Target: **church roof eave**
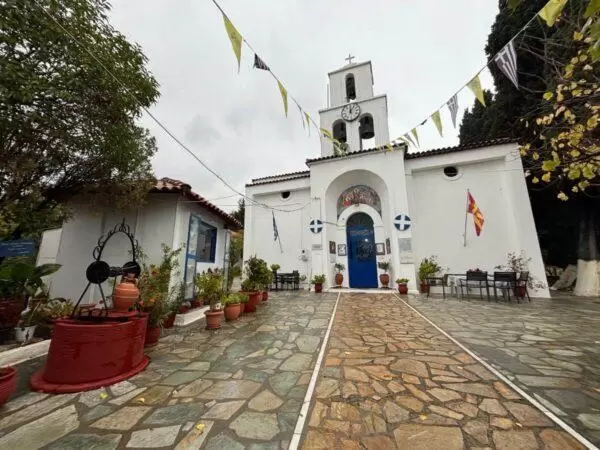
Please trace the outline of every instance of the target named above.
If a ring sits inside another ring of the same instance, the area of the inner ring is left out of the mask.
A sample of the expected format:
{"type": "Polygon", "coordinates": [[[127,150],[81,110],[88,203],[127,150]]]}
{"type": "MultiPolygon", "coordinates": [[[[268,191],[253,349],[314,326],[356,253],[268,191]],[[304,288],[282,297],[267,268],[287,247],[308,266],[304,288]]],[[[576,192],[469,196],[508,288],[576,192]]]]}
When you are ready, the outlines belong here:
{"type": "Polygon", "coordinates": [[[257,178],[252,179],[251,182],[246,184],[246,187],[276,183],[306,178],[310,177],[310,171],[296,171],[298,172],[293,172],[274,175],[265,177],[257,178]]]}

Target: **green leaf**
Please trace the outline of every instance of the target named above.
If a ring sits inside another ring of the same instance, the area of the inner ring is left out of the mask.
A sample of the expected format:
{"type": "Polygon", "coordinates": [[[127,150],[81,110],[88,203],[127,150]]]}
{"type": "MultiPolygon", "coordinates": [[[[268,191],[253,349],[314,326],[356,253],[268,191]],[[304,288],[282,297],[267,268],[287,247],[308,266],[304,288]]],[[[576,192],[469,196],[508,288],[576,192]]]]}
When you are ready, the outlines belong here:
{"type": "Polygon", "coordinates": [[[520,4],[521,0],[508,0],[508,5],[511,12],[514,12],[520,4]]]}
{"type": "Polygon", "coordinates": [[[553,171],[555,170],[558,164],[558,162],[554,160],[545,160],[542,165],[542,169],[544,172],[548,172],[553,171]]]}
{"type": "Polygon", "coordinates": [[[589,3],[585,12],[584,16],[587,18],[591,17],[596,14],[600,12],[600,0],[589,0],[589,3]]]}

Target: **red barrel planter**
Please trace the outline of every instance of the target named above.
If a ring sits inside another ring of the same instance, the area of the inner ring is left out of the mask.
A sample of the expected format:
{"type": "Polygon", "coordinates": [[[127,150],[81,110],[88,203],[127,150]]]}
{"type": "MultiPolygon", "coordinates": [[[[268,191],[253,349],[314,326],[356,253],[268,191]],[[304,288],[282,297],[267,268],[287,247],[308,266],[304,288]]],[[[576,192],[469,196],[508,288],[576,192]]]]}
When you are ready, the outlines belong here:
{"type": "Polygon", "coordinates": [[[11,367],[4,367],[0,369],[0,407],[4,404],[16,390],[16,385],[17,381],[16,376],[16,369],[11,367]]]}
{"type": "Polygon", "coordinates": [[[256,311],[256,307],[260,302],[262,298],[262,294],[259,290],[255,292],[248,292],[249,300],[246,304],[245,308],[245,312],[254,312],[256,311]]]}
{"type": "Polygon", "coordinates": [[[142,371],[148,364],[148,357],[144,355],[144,344],[146,335],[148,315],[144,313],[110,311],[108,320],[98,323],[75,319],[60,319],[56,321],[45,366],[31,377],[30,384],[34,390],[56,393],[76,392],[95,389],[122,381],[142,371]]]}

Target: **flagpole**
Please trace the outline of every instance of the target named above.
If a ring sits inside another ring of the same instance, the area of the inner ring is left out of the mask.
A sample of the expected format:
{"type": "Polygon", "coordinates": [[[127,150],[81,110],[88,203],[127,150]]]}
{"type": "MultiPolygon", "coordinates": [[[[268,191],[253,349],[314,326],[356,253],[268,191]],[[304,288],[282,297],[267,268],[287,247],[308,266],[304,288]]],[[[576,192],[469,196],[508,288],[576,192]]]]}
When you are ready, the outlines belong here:
{"type": "Polygon", "coordinates": [[[283,255],[283,253],[282,245],[279,233],[278,234],[278,239],[280,247],[280,250],[283,255]]]}
{"type": "Polygon", "coordinates": [[[467,198],[465,211],[464,230],[463,237],[464,239],[463,246],[466,247],[467,243],[466,237],[467,231],[468,207],[469,209],[469,189],[467,189],[467,194],[466,198],[467,198]]]}

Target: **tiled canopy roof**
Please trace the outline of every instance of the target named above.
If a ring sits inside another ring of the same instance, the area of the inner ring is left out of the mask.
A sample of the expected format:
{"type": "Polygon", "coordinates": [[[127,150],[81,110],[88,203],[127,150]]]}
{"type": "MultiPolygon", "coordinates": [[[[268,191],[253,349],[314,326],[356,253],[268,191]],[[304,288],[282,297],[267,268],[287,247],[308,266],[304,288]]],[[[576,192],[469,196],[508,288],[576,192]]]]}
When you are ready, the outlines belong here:
{"type": "MultiPolygon", "coordinates": [[[[514,138],[497,138],[487,140],[468,143],[452,147],[446,147],[410,153],[405,153],[405,159],[414,159],[458,152],[497,145],[518,142],[514,138]]],[[[298,172],[285,173],[266,177],[252,179],[252,182],[245,186],[253,186],[310,177],[310,171],[300,171],[298,172]]],[[[307,159],[305,164],[309,165],[314,162],[318,162],[330,160],[341,159],[352,156],[381,152],[385,152],[380,148],[374,148],[351,152],[345,155],[341,155],[337,156],[333,155],[319,158],[307,159]]],[[[393,149],[399,149],[407,145],[403,143],[393,145],[393,149]]]]}
{"type": "Polygon", "coordinates": [[[192,191],[190,185],[178,180],[165,177],[156,182],[155,186],[150,191],[154,193],[178,193],[184,195],[190,199],[197,202],[205,208],[222,218],[232,228],[236,230],[243,228],[243,225],[233,217],[214,205],[198,194],[192,191]]]}

